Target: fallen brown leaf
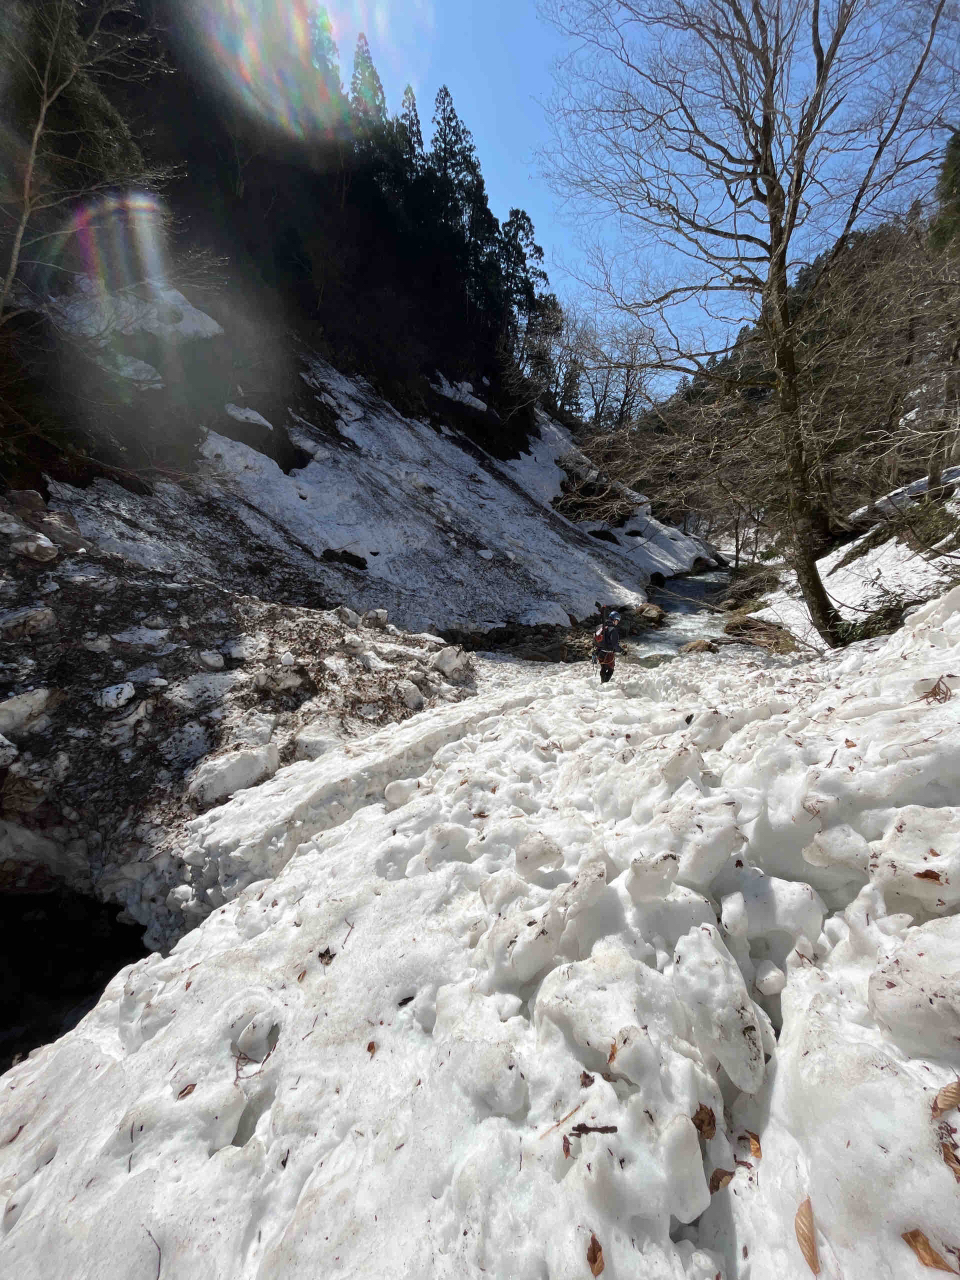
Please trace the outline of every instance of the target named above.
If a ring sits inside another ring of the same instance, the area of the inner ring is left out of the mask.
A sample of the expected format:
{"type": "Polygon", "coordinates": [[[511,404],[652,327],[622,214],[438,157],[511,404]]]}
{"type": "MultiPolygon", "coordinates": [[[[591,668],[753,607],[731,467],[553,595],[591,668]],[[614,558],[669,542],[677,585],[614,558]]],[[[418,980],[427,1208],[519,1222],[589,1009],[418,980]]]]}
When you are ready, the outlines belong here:
{"type": "Polygon", "coordinates": [[[936,870],[931,868],[920,872],[914,873],[914,878],[925,880],[931,880],[937,882],[941,882],[941,874],[936,870]]]}
{"type": "Polygon", "coordinates": [[[565,1158],[570,1158],[571,1152],[569,1138],[564,1134],[562,1141],[562,1149],[565,1158]]]}
{"type": "Polygon", "coordinates": [[[957,1108],[960,1104],[960,1078],[943,1087],[937,1094],[933,1104],[933,1116],[938,1116],[944,1112],[957,1108]]]}
{"type": "Polygon", "coordinates": [[[960,1182],[960,1161],[953,1146],[947,1143],[941,1143],[941,1148],[943,1159],[946,1164],[953,1174],[957,1182],[960,1182]]]}
{"type": "Polygon", "coordinates": [[[586,1088],[591,1086],[594,1082],[595,1077],[583,1070],[580,1077],[580,1086],[586,1088]]]}
{"type": "Polygon", "coordinates": [[[746,1131],[746,1135],[749,1141],[751,1155],[756,1159],[762,1159],[762,1150],[758,1135],[751,1131],[746,1131]]]}
{"type": "Polygon", "coordinates": [[[371,1057],[374,1056],[377,1047],[375,1041],[370,1041],[367,1046],[367,1050],[371,1057]]]}
{"type": "Polygon", "coordinates": [[[932,1246],[924,1232],[918,1229],[913,1230],[903,1233],[901,1237],[912,1250],[921,1264],[926,1267],[956,1275],[957,1273],[932,1246]]]}
{"type": "Polygon", "coordinates": [[[716,1126],[715,1115],[712,1109],[701,1103],[697,1108],[692,1118],[693,1123],[702,1138],[706,1140],[712,1139],[716,1133],[716,1126]]]}
{"type": "Polygon", "coordinates": [[[196,1087],[196,1083],[192,1083],[185,1086],[180,1092],[177,1097],[177,1100],[181,1100],[187,1097],[193,1093],[196,1087]]]}
{"type": "Polygon", "coordinates": [[[594,1233],[591,1236],[590,1243],[587,1250],[587,1260],[593,1276],[597,1278],[603,1271],[605,1266],[603,1256],[603,1251],[594,1233]]]}
{"type": "Polygon", "coordinates": [[[845,746],[849,749],[855,748],[857,744],[853,741],[849,739],[845,739],[845,746]]]}
{"type": "Polygon", "coordinates": [[[797,1240],[802,1253],[814,1276],[820,1274],[820,1267],[815,1234],[814,1220],[811,1201],[808,1197],[798,1208],[795,1218],[795,1231],[797,1240]]]}
{"type": "Polygon", "coordinates": [[[734,1172],[720,1168],[715,1168],[711,1174],[709,1181],[709,1189],[711,1196],[728,1185],[734,1176],[734,1172]]]}

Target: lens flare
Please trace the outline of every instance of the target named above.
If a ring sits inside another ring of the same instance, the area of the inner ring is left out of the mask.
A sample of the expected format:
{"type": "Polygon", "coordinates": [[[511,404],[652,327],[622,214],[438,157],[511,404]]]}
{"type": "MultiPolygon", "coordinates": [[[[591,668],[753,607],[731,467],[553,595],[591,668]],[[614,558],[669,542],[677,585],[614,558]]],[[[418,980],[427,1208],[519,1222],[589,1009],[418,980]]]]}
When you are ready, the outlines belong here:
{"type": "Polygon", "coordinates": [[[156,294],[165,287],[167,271],[165,244],[166,208],[156,196],[146,191],[110,195],[88,203],[76,210],[57,238],[57,253],[48,266],[48,287],[57,291],[69,280],[84,276],[90,283],[88,287],[105,297],[138,286],[156,294]]]}
{"type": "Polygon", "coordinates": [[[433,26],[432,0],[343,0],[326,5],[317,0],[190,0],[181,7],[182,20],[195,43],[239,107],[304,142],[344,137],[352,127],[343,85],[349,86],[354,41],[361,30],[367,33],[380,74],[387,84],[414,82],[433,26]]]}

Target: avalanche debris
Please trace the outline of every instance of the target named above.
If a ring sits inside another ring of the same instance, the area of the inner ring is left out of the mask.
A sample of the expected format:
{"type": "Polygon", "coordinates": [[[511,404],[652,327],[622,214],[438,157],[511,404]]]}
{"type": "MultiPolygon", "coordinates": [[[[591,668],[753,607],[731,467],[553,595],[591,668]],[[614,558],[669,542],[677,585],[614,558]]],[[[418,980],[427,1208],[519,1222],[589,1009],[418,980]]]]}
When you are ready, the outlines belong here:
{"type": "Polygon", "coordinates": [[[0,1263],[24,1280],[52,1280],[101,1272],[136,1280],[161,1266],[167,1280],[215,1273],[259,1280],[327,1275],[531,1278],[600,1274],[649,1280],[780,1280],[818,1273],[850,1280],[920,1280],[930,1266],[958,1271],[956,1086],[960,1069],[954,838],[960,765],[958,701],[916,695],[960,669],[960,588],[917,611],[899,633],[801,664],[760,664],[728,649],[599,685],[581,674],[479,659],[479,694],[290,765],[191,821],[185,857],[193,878],[170,889],[171,908],[202,922],[170,951],[125,968],[74,1032],[34,1053],[0,1080],[0,1263]]]}

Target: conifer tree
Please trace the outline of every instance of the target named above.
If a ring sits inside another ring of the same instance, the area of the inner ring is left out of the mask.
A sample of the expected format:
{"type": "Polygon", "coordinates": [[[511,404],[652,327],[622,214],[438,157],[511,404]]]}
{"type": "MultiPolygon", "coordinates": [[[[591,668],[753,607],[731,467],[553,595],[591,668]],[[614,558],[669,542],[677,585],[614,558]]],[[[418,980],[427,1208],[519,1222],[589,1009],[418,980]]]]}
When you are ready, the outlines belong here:
{"type": "Polygon", "coordinates": [[[319,73],[321,86],[328,103],[333,106],[342,105],[343,93],[339,65],[339,51],[333,36],[332,22],[325,7],[321,5],[316,8],[311,19],[311,48],[313,65],[319,73]]]}
{"type": "Polygon", "coordinates": [[[350,93],[350,105],[355,121],[362,131],[368,135],[385,128],[387,121],[386,102],[382,83],[374,65],[366,35],[362,31],[358,37],[354,58],[354,65],[350,93]]]}
{"type": "Polygon", "coordinates": [[[543,249],[535,242],[534,223],[524,210],[513,208],[508,219],[503,225],[501,241],[501,263],[509,305],[520,315],[530,313],[533,309],[538,286],[547,284],[547,276],[541,265],[544,259],[543,249]]]}
{"type": "Polygon", "coordinates": [[[960,244],[960,129],[956,129],[947,144],[945,156],[937,184],[937,195],[939,203],[939,212],[931,230],[931,241],[936,248],[960,244]]]}
{"type": "Polygon", "coordinates": [[[401,153],[406,161],[415,167],[423,158],[423,137],[416,99],[412,86],[408,84],[405,89],[398,124],[397,131],[401,153]]]}
{"type": "Polygon", "coordinates": [[[464,181],[477,167],[476,153],[472,135],[460,119],[455,109],[449,88],[444,84],[438,92],[435,103],[434,132],[430,157],[430,162],[440,178],[455,190],[462,192],[464,181]]]}

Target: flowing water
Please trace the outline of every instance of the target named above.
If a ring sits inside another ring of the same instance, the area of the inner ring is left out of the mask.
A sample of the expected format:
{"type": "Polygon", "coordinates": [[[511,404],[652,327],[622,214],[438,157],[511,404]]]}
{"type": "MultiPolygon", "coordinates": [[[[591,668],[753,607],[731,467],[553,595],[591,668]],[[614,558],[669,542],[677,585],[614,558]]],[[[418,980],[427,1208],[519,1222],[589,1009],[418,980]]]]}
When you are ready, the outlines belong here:
{"type": "Polygon", "coordinates": [[[648,587],[649,600],[666,610],[667,615],[663,625],[640,636],[629,637],[623,642],[627,660],[642,661],[646,666],[674,658],[684,645],[701,638],[709,639],[723,634],[725,615],[708,607],[710,603],[723,595],[731,580],[731,573],[726,570],[715,570],[706,573],[668,580],[665,587],[648,587]]]}

